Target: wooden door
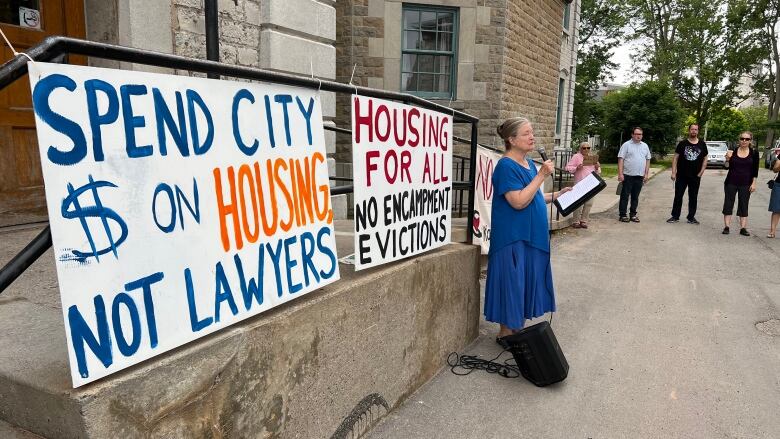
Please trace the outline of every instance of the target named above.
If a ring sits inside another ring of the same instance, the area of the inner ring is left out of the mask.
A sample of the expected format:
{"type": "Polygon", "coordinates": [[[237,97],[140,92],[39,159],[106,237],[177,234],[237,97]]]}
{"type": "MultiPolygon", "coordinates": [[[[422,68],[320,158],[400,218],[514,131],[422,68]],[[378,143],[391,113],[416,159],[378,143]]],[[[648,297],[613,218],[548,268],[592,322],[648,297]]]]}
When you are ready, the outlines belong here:
{"type": "MultiPolygon", "coordinates": [[[[29,79],[26,75],[0,91],[0,227],[47,220],[47,215],[42,176],[32,109],[29,79]]],[[[24,51],[52,35],[63,35],[85,38],[83,0],[0,0],[0,27],[18,52],[24,51]]],[[[14,57],[11,49],[1,40],[0,62],[4,63],[14,57]]]]}

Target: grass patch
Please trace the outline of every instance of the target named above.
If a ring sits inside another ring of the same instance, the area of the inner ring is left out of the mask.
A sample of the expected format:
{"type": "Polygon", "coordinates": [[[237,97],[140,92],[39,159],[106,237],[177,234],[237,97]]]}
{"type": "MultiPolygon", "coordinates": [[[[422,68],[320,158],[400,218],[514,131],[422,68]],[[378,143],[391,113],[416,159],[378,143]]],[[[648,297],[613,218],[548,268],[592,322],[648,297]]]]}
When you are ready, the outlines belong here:
{"type": "Polygon", "coordinates": [[[611,178],[616,176],[618,172],[617,171],[617,164],[606,164],[602,163],[600,167],[601,169],[601,176],[604,180],[605,179],[611,178]]]}
{"type": "MultiPolygon", "coordinates": [[[[609,163],[601,163],[601,178],[606,179],[611,178],[617,176],[617,169],[618,165],[609,163]]],[[[661,171],[671,167],[671,160],[658,161],[651,164],[651,168],[660,168],[661,171]]]]}

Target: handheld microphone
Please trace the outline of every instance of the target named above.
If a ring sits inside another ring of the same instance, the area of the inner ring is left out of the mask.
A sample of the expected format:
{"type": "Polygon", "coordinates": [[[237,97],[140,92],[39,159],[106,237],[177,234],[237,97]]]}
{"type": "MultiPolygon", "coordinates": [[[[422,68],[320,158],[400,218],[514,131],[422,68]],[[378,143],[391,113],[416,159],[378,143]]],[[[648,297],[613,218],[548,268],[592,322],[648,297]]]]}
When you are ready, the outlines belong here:
{"type": "Polygon", "coordinates": [[[548,159],[545,149],[542,147],[541,147],[536,150],[539,154],[542,159],[542,161],[547,161],[548,159]]]}

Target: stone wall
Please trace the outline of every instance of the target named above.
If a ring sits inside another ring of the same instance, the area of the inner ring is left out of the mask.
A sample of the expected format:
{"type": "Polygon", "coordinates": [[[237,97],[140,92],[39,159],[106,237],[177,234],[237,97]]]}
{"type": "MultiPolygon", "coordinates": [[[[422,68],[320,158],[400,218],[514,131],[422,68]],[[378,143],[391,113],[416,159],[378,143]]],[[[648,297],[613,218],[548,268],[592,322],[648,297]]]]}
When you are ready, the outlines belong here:
{"type": "MultiPolygon", "coordinates": [[[[562,55],[562,0],[432,0],[414,2],[459,8],[459,35],[457,55],[457,88],[455,101],[441,100],[436,102],[480,117],[479,142],[502,148],[502,143],[495,133],[495,128],[502,119],[520,114],[529,115],[535,123],[538,143],[552,149],[554,138],[559,71],[559,65],[566,56],[562,55]]],[[[402,2],[398,0],[337,0],[337,81],[348,82],[356,65],[353,83],[397,92],[400,85],[401,31],[402,2]]],[[[339,126],[350,127],[349,96],[338,96],[336,122],[339,126]]],[[[343,162],[351,162],[348,136],[341,136],[338,141],[336,158],[343,162]]],[[[470,138],[470,126],[458,123],[455,130],[456,136],[470,138]]],[[[468,155],[468,145],[457,144],[454,153],[468,155]]]]}
{"type": "MultiPolygon", "coordinates": [[[[218,0],[220,62],[255,67],[283,72],[314,76],[325,79],[335,79],[336,69],[336,23],[335,0],[218,0]]],[[[206,59],[205,12],[203,0],[86,0],[87,37],[91,40],[123,45],[200,59],[206,59]]],[[[89,64],[104,67],[120,67],[127,70],[140,69],[190,75],[185,71],[172,72],[168,69],[142,66],[94,59],[89,64]]],[[[322,93],[322,109],[327,125],[335,114],[335,100],[332,93],[322,93]]],[[[335,134],[326,130],[326,141],[330,174],[335,173],[335,134]]]]}
{"type": "Polygon", "coordinates": [[[559,73],[563,4],[562,0],[532,0],[527,2],[509,1],[507,9],[507,34],[503,73],[504,93],[503,91],[501,118],[523,115],[533,121],[537,146],[542,146],[551,151],[554,143],[559,73]]]}
{"type": "MultiPolygon", "coordinates": [[[[393,410],[444,367],[448,353],[462,350],[477,337],[480,311],[479,247],[454,243],[423,255],[358,272],[348,265],[340,264],[341,279],[333,284],[93,383],[72,390],[53,254],[51,249],[5,292],[0,307],[0,348],[5,355],[0,360],[0,419],[49,438],[330,438],[363,398],[377,393],[393,410]]],[[[0,260],[9,260],[12,248],[20,248],[39,230],[29,229],[6,233],[11,248],[0,247],[0,260]]],[[[337,240],[340,256],[352,250],[352,236],[348,236],[349,224],[342,224],[337,240]]],[[[375,422],[388,413],[379,403],[370,412],[375,422]]],[[[368,424],[365,420],[355,427],[356,438],[368,424]]]]}

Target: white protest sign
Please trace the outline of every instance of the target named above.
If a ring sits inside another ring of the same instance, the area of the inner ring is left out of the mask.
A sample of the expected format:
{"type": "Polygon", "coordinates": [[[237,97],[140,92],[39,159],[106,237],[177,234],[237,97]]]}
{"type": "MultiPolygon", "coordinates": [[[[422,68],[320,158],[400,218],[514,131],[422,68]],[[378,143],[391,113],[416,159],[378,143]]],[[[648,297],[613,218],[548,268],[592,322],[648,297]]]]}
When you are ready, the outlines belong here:
{"type": "Polygon", "coordinates": [[[83,385],[267,310],[339,279],[320,100],[314,91],[290,87],[53,64],[28,63],[42,165],[74,387],[83,385]]]}
{"type": "Polygon", "coordinates": [[[419,254],[448,244],[451,239],[452,116],[390,101],[352,95],[352,125],[356,271],[419,254]]]}
{"type": "Polygon", "coordinates": [[[477,150],[476,170],[475,177],[474,217],[472,219],[473,241],[474,244],[480,245],[482,254],[488,254],[490,242],[492,199],[494,194],[492,182],[493,171],[497,163],[503,155],[478,145],[477,150]]]}

